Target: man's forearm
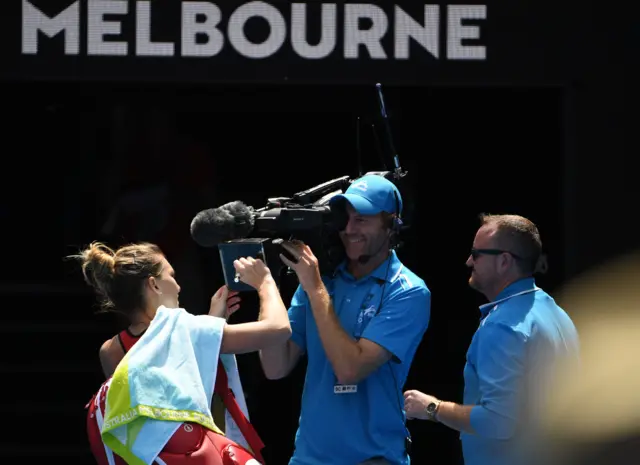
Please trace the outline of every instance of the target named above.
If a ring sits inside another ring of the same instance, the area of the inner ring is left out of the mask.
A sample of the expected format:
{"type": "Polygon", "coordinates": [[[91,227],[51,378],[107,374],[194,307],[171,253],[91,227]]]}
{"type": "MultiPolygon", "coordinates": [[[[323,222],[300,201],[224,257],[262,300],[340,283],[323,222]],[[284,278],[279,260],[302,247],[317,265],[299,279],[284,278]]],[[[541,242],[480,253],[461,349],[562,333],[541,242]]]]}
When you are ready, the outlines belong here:
{"type": "Polygon", "coordinates": [[[436,419],[441,423],[455,430],[471,434],[475,434],[470,422],[470,417],[471,411],[474,406],[468,405],[461,405],[451,402],[447,402],[443,401],[438,408],[436,419]]]}
{"type": "Polygon", "coordinates": [[[308,292],[308,296],[322,345],[340,384],[351,384],[358,381],[358,362],[361,350],[356,341],[349,336],[343,329],[335,312],[329,295],[323,284],[318,289],[308,292]]]}

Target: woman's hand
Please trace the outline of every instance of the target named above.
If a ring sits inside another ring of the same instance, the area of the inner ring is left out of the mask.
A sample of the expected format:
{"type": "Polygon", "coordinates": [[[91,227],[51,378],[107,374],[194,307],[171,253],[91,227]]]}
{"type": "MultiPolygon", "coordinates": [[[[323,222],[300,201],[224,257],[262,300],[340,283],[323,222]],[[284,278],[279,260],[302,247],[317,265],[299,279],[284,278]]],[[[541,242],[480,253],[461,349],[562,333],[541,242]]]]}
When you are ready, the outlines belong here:
{"type": "Polygon", "coordinates": [[[262,260],[251,257],[246,258],[242,257],[234,261],[234,267],[236,271],[236,275],[239,280],[249,285],[258,291],[264,282],[271,280],[274,280],[269,269],[262,260]]]}
{"type": "Polygon", "coordinates": [[[228,319],[233,313],[239,309],[239,305],[240,299],[238,291],[230,291],[226,285],[222,285],[212,297],[208,314],[212,316],[228,319]]]}

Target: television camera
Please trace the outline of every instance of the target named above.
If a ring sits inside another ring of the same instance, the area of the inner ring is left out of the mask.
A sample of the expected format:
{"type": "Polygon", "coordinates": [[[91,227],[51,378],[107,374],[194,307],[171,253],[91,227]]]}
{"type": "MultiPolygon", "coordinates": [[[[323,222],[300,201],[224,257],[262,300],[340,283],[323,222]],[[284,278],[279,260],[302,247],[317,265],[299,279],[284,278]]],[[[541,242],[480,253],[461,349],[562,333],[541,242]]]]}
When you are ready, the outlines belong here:
{"type": "MultiPolygon", "coordinates": [[[[281,271],[286,267],[279,257],[281,253],[293,259],[281,245],[284,240],[298,239],[309,245],[318,258],[321,274],[331,273],[344,257],[344,249],[338,233],[345,228],[347,221],[346,211],[330,207],[329,202],[333,196],[344,193],[351,183],[361,176],[372,174],[383,176],[395,184],[404,197],[406,190],[405,177],[407,172],[402,169],[393,142],[381,86],[376,84],[381,116],[384,124],[389,149],[392,153],[394,170],[362,172],[354,179],[347,175],[330,180],[289,197],[270,197],[264,207],[256,209],[239,201],[230,202],[217,208],[200,211],[191,222],[191,235],[195,242],[204,247],[218,247],[222,264],[225,281],[230,289],[244,291],[254,289],[238,280],[232,263],[238,258],[250,256],[262,258],[272,272],[275,279],[279,281],[281,271]]],[[[408,228],[412,204],[405,198],[401,229],[408,228]]],[[[358,124],[357,140],[358,144],[358,165],[360,165],[360,133],[358,124]]]]}

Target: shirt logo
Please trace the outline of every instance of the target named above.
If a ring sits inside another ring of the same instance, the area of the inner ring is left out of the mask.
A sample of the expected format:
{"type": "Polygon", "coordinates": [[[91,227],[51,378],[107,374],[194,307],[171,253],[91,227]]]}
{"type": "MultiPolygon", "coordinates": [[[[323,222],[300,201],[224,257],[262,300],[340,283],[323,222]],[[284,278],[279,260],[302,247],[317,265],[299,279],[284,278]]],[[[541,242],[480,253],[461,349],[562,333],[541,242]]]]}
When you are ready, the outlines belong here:
{"type": "Polygon", "coordinates": [[[359,313],[354,332],[354,337],[359,338],[361,337],[364,331],[368,324],[375,315],[376,313],[376,309],[373,305],[365,309],[361,309],[359,313]]]}
{"type": "Polygon", "coordinates": [[[361,324],[366,320],[368,322],[374,315],[375,317],[376,310],[374,306],[371,306],[361,311],[358,318],[358,323],[361,324]]]}
{"type": "Polygon", "coordinates": [[[364,310],[363,312],[363,316],[366,318],[372,318],[375,314],[376,310],[374,306],[370,306],[370,307],[364,310]]]}

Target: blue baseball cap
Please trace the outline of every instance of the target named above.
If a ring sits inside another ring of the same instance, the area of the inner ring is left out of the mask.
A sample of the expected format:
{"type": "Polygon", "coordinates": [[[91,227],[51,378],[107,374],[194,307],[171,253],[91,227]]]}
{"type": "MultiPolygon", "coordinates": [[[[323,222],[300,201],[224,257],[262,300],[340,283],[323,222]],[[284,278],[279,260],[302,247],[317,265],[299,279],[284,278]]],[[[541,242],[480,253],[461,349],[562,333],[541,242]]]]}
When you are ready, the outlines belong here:
{"type": "Polygon", "coordinates": [[[390,213],[394,213],[401,214],[403,205],[402,198],[398,189],[392,182],[380,175],[366,175],[352,182],[344,194],[335,195],[330,201],[330,205],[334,204],[338,199],[343,199],[349,202],[358,213],[362,215],[374,215],[384,211],[390,213]]]}

